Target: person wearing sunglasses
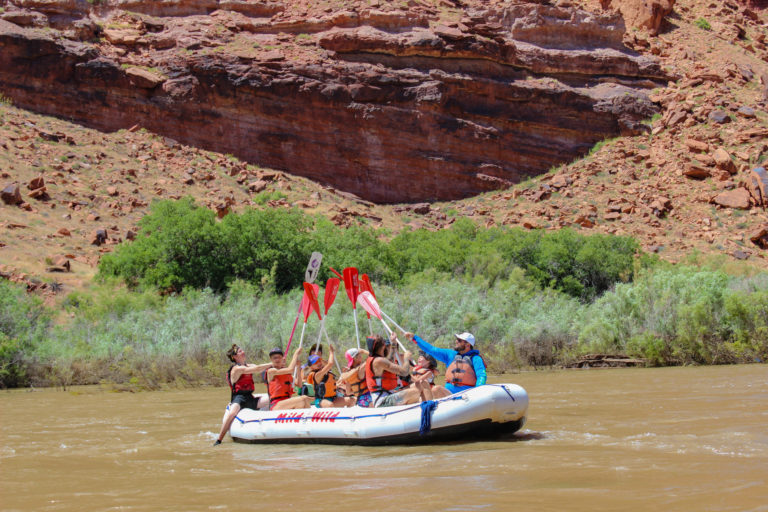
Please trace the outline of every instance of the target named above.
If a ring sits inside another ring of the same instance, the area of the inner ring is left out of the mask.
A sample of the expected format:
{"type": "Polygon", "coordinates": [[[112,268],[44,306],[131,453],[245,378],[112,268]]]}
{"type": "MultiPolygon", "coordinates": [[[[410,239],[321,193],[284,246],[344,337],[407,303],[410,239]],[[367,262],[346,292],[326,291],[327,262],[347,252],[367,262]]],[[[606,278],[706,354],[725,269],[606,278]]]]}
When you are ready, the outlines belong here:
{"type": "MultiPolygon", "coordinates": [[[[484,385],[487,379],[485,362],[475,348],[475,338],[469,331],[455,335],[454,350],[435,347],[413,333],[406,333],[404,337],[416,343],[421,350],[447,365],[445,380],[445,389],[452,394],[476,386],[484,385]]],[[[441,394],[433,388],[433,392],[437,398],[441,394]]]]}

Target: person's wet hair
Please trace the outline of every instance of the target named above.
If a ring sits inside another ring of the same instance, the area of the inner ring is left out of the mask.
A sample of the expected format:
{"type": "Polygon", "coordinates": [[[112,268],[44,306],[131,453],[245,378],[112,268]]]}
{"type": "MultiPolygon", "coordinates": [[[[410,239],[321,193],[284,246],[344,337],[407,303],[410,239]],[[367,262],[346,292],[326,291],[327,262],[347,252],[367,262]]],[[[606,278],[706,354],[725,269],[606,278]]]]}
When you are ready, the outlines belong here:
{"type": "Polygon", "coordinates": [[[233,344],[230,349],[226,352],[226,354],[230,361],[235,362],[234,357],[236,355],[240,348],[237,344],[233,344]]]}
{"type": "Polygon", "coordinates": [[[375,335],[370,339],[372,339],[371,348],[371,354],[373,355],[377,354],[380,346],[384,346],[389,342],[380,335],[375,335]]]}

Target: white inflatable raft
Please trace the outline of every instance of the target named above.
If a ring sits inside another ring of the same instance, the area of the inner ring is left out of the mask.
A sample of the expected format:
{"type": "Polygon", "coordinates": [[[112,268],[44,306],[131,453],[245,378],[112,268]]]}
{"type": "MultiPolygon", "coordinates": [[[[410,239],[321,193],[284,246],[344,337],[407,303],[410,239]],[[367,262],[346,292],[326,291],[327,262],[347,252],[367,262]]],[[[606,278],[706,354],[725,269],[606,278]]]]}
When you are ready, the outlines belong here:
{"type": "Polygon", "coordinates": [[[462,437],[485,438],[518,431],[525,424],[529,396],[523,388],[514,384],[490,384],[460,392],[445,398],[419,404],[382,408],[317,408],[277,411],[243,409],[238,415],[231,427],[230,433],[234,441],[248,443],[315,443],[338,444],[404,444],[428,442],[462,437]]]}

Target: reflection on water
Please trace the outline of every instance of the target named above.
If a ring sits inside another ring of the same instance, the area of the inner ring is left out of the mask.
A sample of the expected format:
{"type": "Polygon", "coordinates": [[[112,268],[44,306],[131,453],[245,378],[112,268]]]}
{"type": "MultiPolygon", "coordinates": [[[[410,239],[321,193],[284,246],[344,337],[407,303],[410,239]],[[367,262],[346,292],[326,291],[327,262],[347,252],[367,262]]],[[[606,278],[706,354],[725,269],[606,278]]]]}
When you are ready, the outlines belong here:
{"type": "Polygon", "coordinates": [[[247,445],[228,442],[212,448],[228,393],[225,388],[143,393],[112,393],[93,387],[75,391],[0,392],[0,503],[2,510],[239,510],[269,507],[307,507],[317,511],[356,508],[400,511],[404,509],[445,510],[649,510],[768,511],[768,366],[532,372],[492,379],[496,382],[516,382],[527,389],[531,402],[525,430],[488,441],[442,443],[423,446],[373,447],[314,445],[247,445]]]}

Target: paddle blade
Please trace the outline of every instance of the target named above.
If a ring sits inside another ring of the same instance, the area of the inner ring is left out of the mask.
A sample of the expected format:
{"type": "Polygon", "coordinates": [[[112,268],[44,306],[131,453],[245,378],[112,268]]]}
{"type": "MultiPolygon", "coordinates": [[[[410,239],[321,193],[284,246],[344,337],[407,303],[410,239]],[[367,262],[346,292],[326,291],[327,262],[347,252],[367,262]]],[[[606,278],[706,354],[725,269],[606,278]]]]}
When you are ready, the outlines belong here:
{"type": "Polygon", "coordinates": [[[330,308],[334,301],[340,286],[340,280],[337,278],[329,278],[326,284],[324,297],[325,315],[327,315],[330,308]]]}
{"type": "Polygon", "coordinates": [[[358,270],[353,267],[348,267],[343,270],[345,288],[348,296],[353,305],[353,309],[356,309],[357,300],[359,293],[358,270]]]}
{"type": "Polygon", "coordinates": [[[370,291],[364,291],[358,296],[357,300],[360,305],[364,308],[366,312],[376,317],[380,320],[382,320],[382,316],[380,308],[375,298],[370,291]]]}
{"type": "Polygon", "coordinates": [[[302,298],[301,307],[301,311],[303,315],[304,319],[304,323],[306,323],[312,310],[311,304],[308,296],[305,289],[302,298]]]}
{"type": "Polygon", "coordinates": [[[360,291],[369,291],[376,299],[375,293],[373,290],[368,274],[362,274],[359,279],[359,285],[360,291]]]}
{"type": "MultiPolygon", "coordinates": [[[[308,301],[312,310],[316,312],[319,319],[322,319],[318,300],[319,286],[316,284],[311,284],[304,281],[304,287],[306,296],[308,297],[308,301]]],[[[308,319],[308,315],[306,318],[308,319]]]]}
{"type": "Polygon", "coordinates": [[[317,276],[319,272],[322,259],[322,254],[318,252],[313,252],[311,255],[310,260],[305,272],[305,281],[309,283],[313,283],[317,276]]]}

